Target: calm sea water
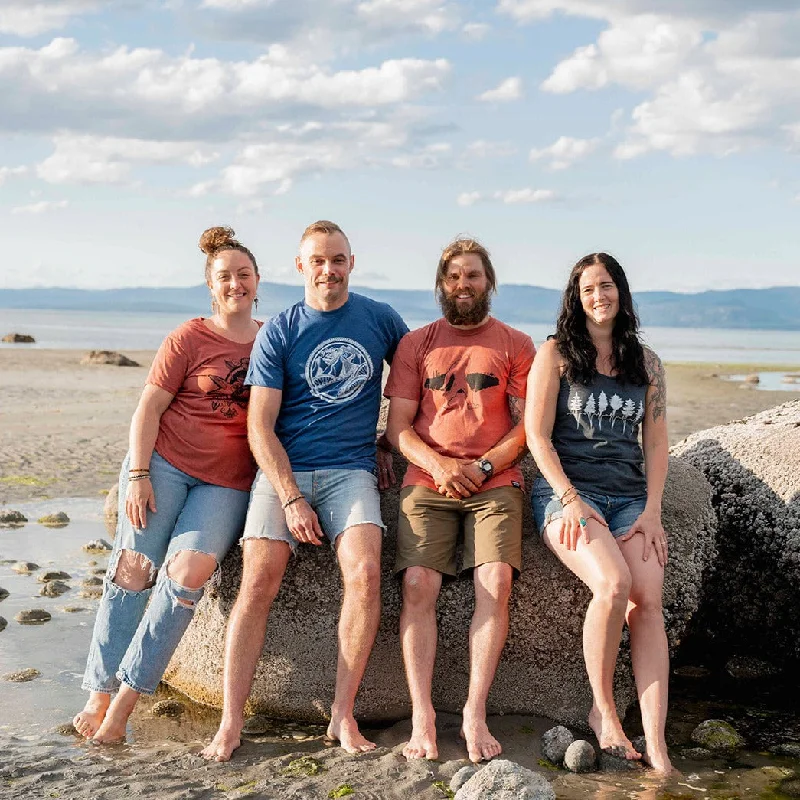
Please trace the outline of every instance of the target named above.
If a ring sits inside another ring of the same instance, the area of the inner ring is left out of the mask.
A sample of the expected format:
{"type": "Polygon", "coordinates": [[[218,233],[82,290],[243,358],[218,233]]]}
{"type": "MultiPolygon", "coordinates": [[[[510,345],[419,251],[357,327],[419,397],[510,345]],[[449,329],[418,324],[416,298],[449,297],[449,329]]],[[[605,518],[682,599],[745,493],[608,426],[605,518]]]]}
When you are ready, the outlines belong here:
{"type": "MultiPolygon", "coordinates": [[[[182,314],[0,309],[0,337],[10,332],[30,334],[37,340],[34,345],[0,344],[0,348],[19,347],[37,348],[135,350],[156,349],[167,333],[188,318],[182,314]]],[[[800,367],[800,331],[779,331],[653,327],[644,330],[644,338],[664,361],[777,364],[800,367]]],[[[539,344],[554,330],[549,325],[519,325],[539,344]]],[[[411,328],[417,327],[428,320],[407,320],[411,328]]]]}

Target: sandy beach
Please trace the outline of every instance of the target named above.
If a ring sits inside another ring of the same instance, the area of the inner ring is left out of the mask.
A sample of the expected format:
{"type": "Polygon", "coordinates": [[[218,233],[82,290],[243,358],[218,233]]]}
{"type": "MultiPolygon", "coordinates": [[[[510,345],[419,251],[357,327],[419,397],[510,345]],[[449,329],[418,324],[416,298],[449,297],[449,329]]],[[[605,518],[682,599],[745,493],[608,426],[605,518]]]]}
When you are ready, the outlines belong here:
{"type": "MultiPolygon", "coordinates": [[[[79,694],[79,673],[96,601],[81,601],[82,613],[63,615],[45,627],[24,631],[34,645],[12,644],[11,629],[0,634],[0,648],[10,645],[3,658],[15,668],[38,665],[46,674],[29,684],[6,684],[7,691],[20,692],[9,717],[0,712],[0,798],[61,798],[122,800],[134,794],[172,800],[187,798],[325,798],[348,785],[356,798],[442,798],[453,774],[468,762],[457,736],[459,719],[445,715],[440,718],[441,761],[407,764],[400,753],[409,731],[408,720],[372,733],[379,746],[375,752],[355,758],[323,743],[320,731],[276,722],[269,735],[248,739],[230,764],[207,764],[196,755],[215,729],[219,713],[188,703],[180,719],[154,717],[153,702],[176,694],[169,689],[141,703],[132,720],[132,735],[128,745],[96,748],[54,727],[69,721],[79,694]],[[60,642],[65,637],[81,643],[65,664],[58,647],[42,651],[42,642],[60,642]],[[311,756],[319,766],[316,776],[299,773],[292,765],[301,756],[311,756]],[[43,704],[42,694],[53,691],[62,699],[43,704]]],[[[81,351],[0,349],[3,384],[0,402],[0,507],[50,508],[52,498],[90,498],[98,504],[115,479],[127,445],[127,429],[153,354],[149,351],[126,351],[141,367],[81,366],[81,351]]],[[[671,442],[675,442],[695,431],[743,417],[799,396],[792,391],[759,391],[721,378],[724,374],[757,372],[767,368],[755,365],[667,364],[671,442]]],[[[636,797],[657,800],[666,790],[684,797],[686,777],[661,784],[646,773],[573,775],[549,770],[541,761],[540,733],[552,723],[535,717],[495,717],[491,724],[504,743],[508,758],[548,776],[559,798],[636,797]]],[[[42,527],[29,532],[30,551],[9,547],[10,538],[0,537],[0,582],[11,590],[35,579],[11,576],[8,555],[68,569],[77,578],[93,575],[106,561],[80,554],[80,545],[88,536],[75,523],[51,535],[65,555],[54,556],[42,527]]],[[[701,769],[693,784],[725,783],[728,797],[757,796],[776,779],[775,762],[750,753],[736,767],[715,762],[677,764],[683,771],[701,769]]],[[[15,630],[24,628],[11,621],[11,596],[0,608],[15,630]]],[[[669,717],[685,727],[686,714],[676,705],[669,717]]],[[[88,524],[102,534],[97,511],[88,524]]]]}

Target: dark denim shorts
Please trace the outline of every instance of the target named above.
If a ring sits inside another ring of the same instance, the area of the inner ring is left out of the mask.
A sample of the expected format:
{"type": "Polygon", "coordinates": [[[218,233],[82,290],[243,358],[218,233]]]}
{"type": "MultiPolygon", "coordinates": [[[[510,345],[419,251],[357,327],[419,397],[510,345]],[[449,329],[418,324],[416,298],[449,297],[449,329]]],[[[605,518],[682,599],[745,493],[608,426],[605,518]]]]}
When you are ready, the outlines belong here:
{"type": "MultiPolygon", "coordinates": [[[[615,538],[627,533],[644,510],[647,498],[645,494],[632,497],[602,494],[579,489],[580,498],[601,514],[607,523],[610,531],[615,538]]],[[[547,482],[540,476],[534,482],[531,494],[531,503],[533,518],[541,535],[549,523],[561,517],[563,512],[559,499],[547,482]]]]}

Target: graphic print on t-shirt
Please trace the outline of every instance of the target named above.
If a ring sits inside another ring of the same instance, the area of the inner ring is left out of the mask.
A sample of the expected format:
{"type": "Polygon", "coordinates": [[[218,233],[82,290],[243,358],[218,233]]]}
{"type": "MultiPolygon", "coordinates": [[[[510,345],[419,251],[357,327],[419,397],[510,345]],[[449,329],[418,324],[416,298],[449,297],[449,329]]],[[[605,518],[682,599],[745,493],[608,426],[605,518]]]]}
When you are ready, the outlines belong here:
{"type": "Polygon", "coordinates": [[[249,386],[244,386],[244,381],[249,365],[249,357],[245,357],[237,361],[224,360],[229,371],[225,377],[209,374],[199,376],[210,380],[215,388],[206,391],[206,395],[211,401],[212,410],[219,410],[222,415],[227,418],[233,418],[240,411],[246,411],[250,392],[249,386]]]}
{"type": "Polygon", "coordinates": [[[446,372],[427,377],[424,382],[424,388],[433,391],[441,391],[447,398],[447,406],[451,407],[469,400],[470,392],[479,392],[489,388],[499,386],[500,382],[495,375],[478,372],[464,373],[451,366],[446,372]]]}
{"type": "Polygon", "coordinates": [[[341,404],[358,396],[373,374],[373,363],[367,350],[359,343],[349,338],[338,337],[323,341],[312,352],[307,359],[305,369],[305,377],[311,393],[318,398],[332,404],[341,404]]]}
{"type": "Polygon", "coordinates": [[[632,434],[644,415],[644,405],[640,400],[638,404],[632,397],[623,398],[615,392],[609,399],[605,391],[600,391],[596,398],[594,393],[579,392],[573,389],[570,393],[568,404],[569,410],[575,418],[577,427],[582,429],[586,438],[595,438],[595,434],[602,432],[604,423],[613,430],[618,423],[623,433],[627,433],[629,427],[632,434]]]}

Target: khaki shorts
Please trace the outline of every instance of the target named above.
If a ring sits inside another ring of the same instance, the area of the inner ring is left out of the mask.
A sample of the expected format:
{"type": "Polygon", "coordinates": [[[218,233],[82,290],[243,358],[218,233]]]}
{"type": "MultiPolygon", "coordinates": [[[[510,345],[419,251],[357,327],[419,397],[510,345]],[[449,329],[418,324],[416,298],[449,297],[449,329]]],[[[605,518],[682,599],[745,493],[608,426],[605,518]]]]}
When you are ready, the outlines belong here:
{"type": "Polygon", "coordinates": [[[459,500],[448,498],[425,486],[408,486],[401,491],[398,525],[395,572],[400,572],[411,566],[423,566],[453,577],[458,574],[456,554],[459,535],[462,531],[464,541],[461,570],[467,570],[486,563],[500,562],[512,565],[516,578],[521,566],[523,492],[514,486],[497,487],[459,500]]]}

